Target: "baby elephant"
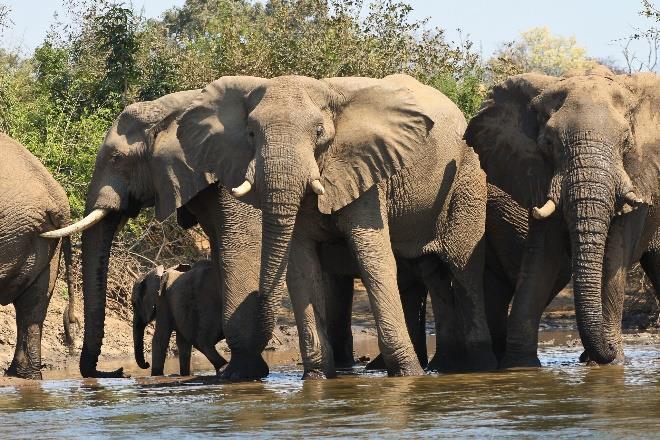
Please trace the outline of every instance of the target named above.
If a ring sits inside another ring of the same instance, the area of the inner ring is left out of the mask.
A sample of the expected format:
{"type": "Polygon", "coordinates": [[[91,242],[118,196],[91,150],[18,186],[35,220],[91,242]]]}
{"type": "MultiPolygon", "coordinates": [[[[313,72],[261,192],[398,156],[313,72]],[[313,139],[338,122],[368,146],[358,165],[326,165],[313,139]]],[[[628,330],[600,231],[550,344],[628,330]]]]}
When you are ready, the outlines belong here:
{"type": "Polygon", "coordinates": [[[200,260],[191,266],[183,264],[164,270],[163,266],[159,266],[148,273],[135,283],[132,294],[133,314],[133,334],[135,359],[140,368],[147,369],[150,365],[144,360],[144,330],[147,324],[155,319],[156,325],[152,346],[152,376],[163,375],[166,353],[172,331],[176,331],[176,341],[178,346],[181,375],[190,375],[191,345],[207,356],[217,371],[228,362],[215,350],[215,344],[224,338],[222,327],[222,302],[218,272],[210,260],[200,260]]]}

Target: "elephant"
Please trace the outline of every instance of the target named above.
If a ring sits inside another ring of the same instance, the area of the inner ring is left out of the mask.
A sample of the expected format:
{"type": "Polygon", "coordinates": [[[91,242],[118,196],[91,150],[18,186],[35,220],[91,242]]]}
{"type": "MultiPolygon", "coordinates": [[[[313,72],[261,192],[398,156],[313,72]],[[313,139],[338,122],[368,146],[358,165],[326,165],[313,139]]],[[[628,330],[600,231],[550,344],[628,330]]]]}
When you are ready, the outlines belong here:
{"type": "Polygon", "coordinates": [[[138,215],[141,210],[153,206],[157,220],[163,220],[175,212],[180,226],[191,227],[198,222],[209,238],[212,259],[222,280],[223,308],[221,316],[226,340],[232,352],[230,363],[222,372],[233,378],[260,378],[268,375],[268,367],[261,354],[266,345],[255,326],[261,233],[261,214],[259,210],[237,200],[207,176],[194,174],[186,161],[177,138],[177,118],[201,91],[190,90],[169,94],[152,101],[139,102],[128,105],[113,123],[98,151],[93,175],[87,192],[85,217],[64,230],[52,231],[52,236],[65,236],[82,230],[82,264],[85,317],[83,346],[80,359],[80,372],[83,377],[123,377],[123,367],[113,371],[101,371],[96,368],[103,340],[108,266],[112,241],[127,219],[138,215]]]}
{"type": "Polygon", "coordinates": [[[304,378],[334,377],[333,351],[327,338],[323,276],[317,250],[320,244],[343,238],[356,260],[375,317],[379,347],[390,375],[415,375],[423,373],[406,328],[397,283],[395,256],[415,261],[435,296],[441,324],[436,362],[442,369],[455,370],[491,369],[496,367],[484,311],[482,284],[486,183],[476,155],[461,138],[467,123],[459,109],[443,94],[403,74],[379,78],[328,78],[320,80],[299,76],[285,76],[268,79],[253,77],[223,77],[207,85],[178,120],[177,135],[188,163],[197,176],[206,176],[232,191],[232,195],[262,209],[262,245],[259,285],[258,318],[264,340],[269,338],[275,323],[278,304],[288,288],[298,328],[304,378]],[[458,295],[450,296],[447,273],[455,277],[458,295]]]}
{"type": "Polygon", "coordinates": [[[179,353],[180,374],[184,376],[190,375],[191,346],[202,352],[213,365],[217,373],[227,362],[216,350],[215,345],[224,338],[221,319],[222,311],[222,300],[217,272],[213,262],[209,260],[200,260],[191,265],[181,264],[165,270],[163,266],[158,266],[136,281],[132,290],[134,352],[136,361],[140,368],[147,369],[150,365],[144,358],[144,332],[146,325],[155,319],[156,325],[152,346],[152,376],[163,375],[166,354],[172,332],[176,331],[176,340],[179,353]]]}
{"type": "Polygon", "coordinates": [[[477,152],[488,181],[496,185],[531,212],[528,235],[508,324],[506,351],[501,367],[540,366],[537,351],[540,316],[549,299],[564,260],[569,259],[573,281],[577,324],[585,352],[583,358],[602,364],[623,360],[621,329],[625,280],[628,266],[640,259],[646,267],[656,265],[650,244],[660,222],[660,213],[658,209],[660,156],[660,136],[657,128],[660,115],[660,81],[655,74],[616,75],[602,67],[570,72],[561,78],[534,73],[513,76],[493,89],[480,112],[469,122],[464,138],[477,152]]]}
{"type": "Polygon", "coordinates": [[[43,237],[39,235],[65,226],[70,220],[69,202],[64,190],[55,180],[39,160],[20,144],[5,134],[0,133],[0,147],[2,154],[0,165],[0,265],[0,305],[14,304],[16,313],[17,339],[14,357],[5,375],[31,379],[41,379],[41,340],[43,324],[56,281],[60,263],[60,253],[64,254],[65,268],[69,299],[64,315],[65,341],[71,347],[73,343],[74,327],[77,322],[74,312],[74,299],[71,274],[71,246],[68,239],[60,240],[43,237]]]}

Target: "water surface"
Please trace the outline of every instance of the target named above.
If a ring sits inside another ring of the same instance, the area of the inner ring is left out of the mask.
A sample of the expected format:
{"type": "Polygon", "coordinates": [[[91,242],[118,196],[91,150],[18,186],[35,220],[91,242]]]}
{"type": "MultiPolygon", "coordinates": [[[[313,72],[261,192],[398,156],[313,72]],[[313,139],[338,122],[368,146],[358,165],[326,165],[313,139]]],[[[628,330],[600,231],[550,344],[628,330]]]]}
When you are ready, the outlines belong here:
{"type": "Polygon", "coordinates": [[[479,374],[432,375],[413,378],[388,378],[380,373],[366,373],[360,368],[335,380],[301,382],[300,366],[276,366],[264,381],[245,383],[221,383],[210,377],[106,379],[102,380],[47,380],[29,385],[0,387],[0,409],[3,438],[75,438],[93,436],[121,438],[170,438],[231,436],[252,438],[273,437],[403,437],[539,437],[658,438],[660,434],[660,343],[627,343],[625,366],[589,367],[578,364],[579,346],[566,345],[567,333],[556,333],[539,349],[544,368],[479,374]]]}

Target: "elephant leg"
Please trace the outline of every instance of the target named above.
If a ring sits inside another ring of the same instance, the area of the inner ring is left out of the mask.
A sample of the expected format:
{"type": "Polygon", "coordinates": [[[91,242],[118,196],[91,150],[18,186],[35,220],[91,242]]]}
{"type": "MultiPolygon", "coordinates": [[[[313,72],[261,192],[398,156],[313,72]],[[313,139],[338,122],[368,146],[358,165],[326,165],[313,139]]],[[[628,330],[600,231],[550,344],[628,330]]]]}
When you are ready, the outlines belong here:
{"type": "Polygon", "coordinates": [[[226,359],[218,352],[213,344],[205,344],[196,346],[196,347],[211,363],[216,371],[216,375],[220,374],[221,368],[227,364],[226,359]]]}
{"type": "Polygon", "coordinates": [[[327,283],[324,283],[323,276],[318,256],[316,243],[310,239],[301,237],[295,234],[292,241],[287,274],[287,283],[299,334],[299,344],[304,370],[303,379],[332,377],[336,375],[332,349],[326,331],[328,327],[325,315],[327,308],[327,283]]]}
{"type": "Polygon", "coordinates": [[[350,369],[355,363],[353,348],[353,342],[351,325],[351,321],[353,297],[353,277],[344,275],[336,275],[324,273],[324,281],[326,285],[326,292],[328,296],[325,303],[326,309],[327,334],[333,353],[336,368],[343,369],[350,369]]]}
{"type": "Polygon", "coordinates": [[[499,363],[502,359],[506,350],[507,319],[509,310],[509,306],[516,286],[510,284],[507,280],[502,279],[496,272],[486,267],[484,274],[484,298],[488,325],[491,336],[494,353],[499,363]]]}
{"type": "Polygon", "coordinates": [[[222,373],[223,378],[233,380],[251,380],[266,377],[270,371],[261,354],[265,347],[259,345],[260,324],[257,319],[259,277],[261,246],[261,212],[237,200],[223,188],[214,196],[220,201],[207,206],[216,206],[208,219],[211,222],[204,227],[209,237],[213,237],[211,244],[213,255],[213,261],[217,263],[222,284],[223,305],[222,320],[224,335],[231,353],[231,357],[229,363],[222,373]]]}
{"type": "Polygon", "coordinates": [[[5,375],[29,379],[42,379],[41,366],[41,340],[43,324],[52,293],[50,286],[50,267],[41,273],[37,279],[20,295],[14,303],[16,313],[17,333],[17,339],[14,357],[5,375]]]}
{"type": "Polygon", "coordinates": [[[644,253],[640,259],[640,263],[644,271],[649,278],[654,288],[656,296],[660,303],[660,251],[653,249],[644,253]]]}
{"type": "MultiPolygon", "coordinates": [[[[399,281],[399,289],[401,293],[401,300],[407,328],[420,364],[424,369],[428,363],[428,356],[426,344],[426,301],[428,293],[427,287],[420,280],[409,280],[406,282],[399,281]]],[[[386,369],[383,357],[380,354],[365,366],[365,370],[382,370],[386,369]]]]}
{"type": "Polygon", "coordinates": [[[176,334],[176,340],[178,352],[180,371],[180,376],[189,376],[191,373],[191,358],[192,344],[177,331],[176,334]]]}
{"type": "Polygon", "coordinates": [[[526,244],[522,263],[507,325],[507,335],[505,355],[500,363],[500,368],[527,367],[537,367],[541,365],[537,355],[538,341],[538,331],[542,314],[554,295],[558,292],[557,282],[564,260],[568,262],[568,254],[559,223],[562,219],[555,218],[538,221],[531,221],[530,231],[526,244]]]}
{"type": "Polygon", "coordinates": [[[389,375],[395,376],[406,375],[419,375],[423,373],[405,324],[405,319],[397,284],[397,268],[390,241],[385,199],[374,187],[357,200],[341,210],[338,219],[338,226],[345,235],[356,258],[362,280],[368,293],[371,309],[374,315],[378,337],[378,344],[389,375]]]}
{"type": "Polygon", "coordinates": [[[161,301],[157,306],[155,330],[152,342],[152,365],[151,376],[160,376],[164,374],[164,366],[167,352],[173,328],[169,314],[166,310],[165,312],[166,306],[160,306],[165,301],[161,301]]]}

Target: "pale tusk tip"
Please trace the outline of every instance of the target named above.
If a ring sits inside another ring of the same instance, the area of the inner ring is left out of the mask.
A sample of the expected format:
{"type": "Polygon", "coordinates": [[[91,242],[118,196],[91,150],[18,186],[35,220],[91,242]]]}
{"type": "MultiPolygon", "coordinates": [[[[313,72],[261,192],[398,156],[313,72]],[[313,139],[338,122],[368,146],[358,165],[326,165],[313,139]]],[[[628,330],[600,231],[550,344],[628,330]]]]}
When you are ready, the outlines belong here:
{"type": "Polygon", "coordinates": [[[240,197],[246,194],[251,190],[252,186],[250,182],[246,180],[242,184],[237,187],[234,188],[233,187],[231,191],[233,196],[238,197],[240,197]]]}
{"type": "Polygon", "coordinates": [[[323,195],[325,194],[325,190],[323,186],[319,180],[315,178],[311,183],[312,190],[318,195],[323,195]]]}

